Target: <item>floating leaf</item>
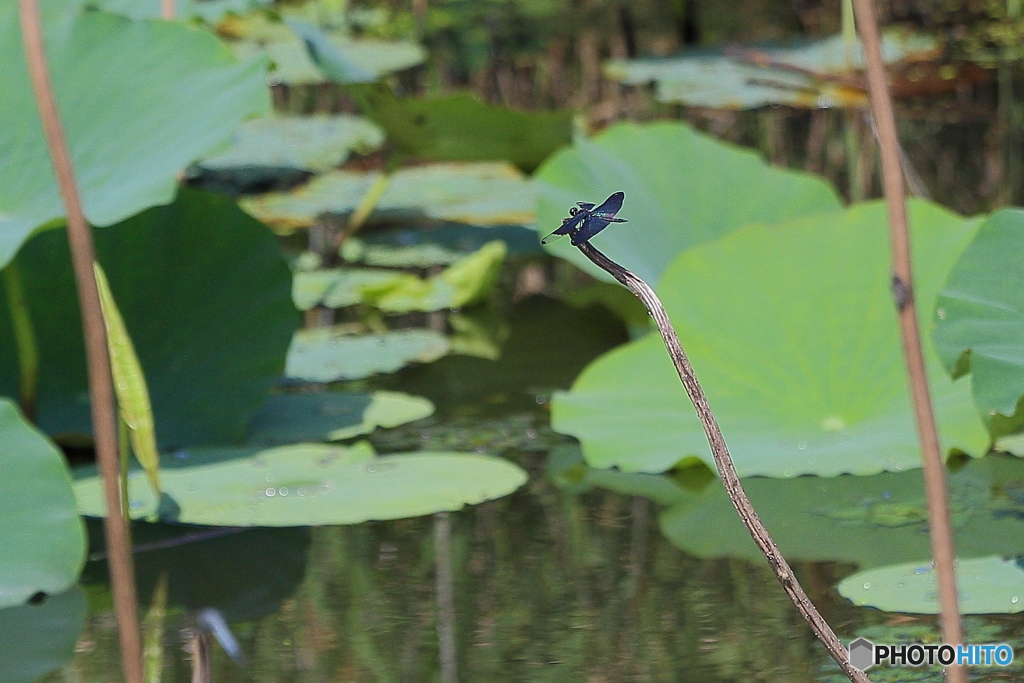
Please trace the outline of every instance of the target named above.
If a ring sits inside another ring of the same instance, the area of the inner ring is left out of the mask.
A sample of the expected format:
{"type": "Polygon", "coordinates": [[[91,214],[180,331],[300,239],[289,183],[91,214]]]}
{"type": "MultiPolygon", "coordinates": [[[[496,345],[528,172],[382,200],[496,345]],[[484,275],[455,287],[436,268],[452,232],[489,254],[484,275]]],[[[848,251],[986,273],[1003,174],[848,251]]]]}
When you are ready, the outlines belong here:
{"type": "MultiPolygon", "coordinates": [[[[876,568],[856,573],[845,578],[838,586],[838,592],[858,606],[868,606],[888,612],[939,614],[935,568],[927,561],[876,568]]],[[[1018,558],[989,557],[970,559],[956,559],[957,594],[960,614],[1012,614],[1024,611],[1024,571],[1018,558]]]]}
{"type": "MultiPolygon", "coordinates": [[[[272,63],[271,79],[276,82],[294,86],[324,83],[332,79],[310,57],[303,39],[293,28],[303,23],[291,20],[289,24],[265,21],[260,17],[251,15],[222,28],[229,34],[240,39],[230,42],[231,50],[242,60],[265,54],[272,63]]],[[[372,81],[384,75],[420,64],[425,59],[425,51],[419,44],[409,41],[385,41],[352,37],[339,33],[319,34],[323,37],[317,40],[321,52],[328,52],[348,68],[350,77],[363,83],[364,79],[372,81]]],[[[307,24],[304,33],[317,30],[307,24]]]]}
{"type": "MultiPolygon", "coordinates": [[[[478,454],[429,452],[377,456],[364,441],[351,447],[303,444],[260,451],[253,449],[214,449],[191,451],[187,458],[169,457],[163,467],[165,494],[176,503],[171,514],[165,505],[163,520],[181,523],[232,526],[304,526],[357,523],[369,520],[397,519],[453,510],[510,494],[526,481],[526,473],[508,460],[478,454]]],[[[81,513],[97,517],[101,512],[99,478],[86,470],[74,486],[81,513]]],[[[129,476],[130,509],[134,517],[147,517],[157,512],[158,501],[139,476],[129,476]]]]}
{"type": "Polygon", "coordinates": [[[253,419],[247,443],[260,446],[267,446],[309,441],[327,441],[340,440],[370,433],[379,427],[390,428],[427,417],[435,412],[433,404],[426,399],[397,392],[379,391],[370,394],[354,394],[331,392],[296,394],[279,394],[269,397],[263,408],[253,419]]]}
{"type": "MultiPolygon", "coordinates": [[[[744,478],[743,484],[755,509],[786,557],[792,561],[832,561],[853,563],[866,568],[913,561],[927,563],[931,556],[927,523],[927,507],[920,471],[863,476],[805,477],[783,480],[758,477],[744,478]]],[[[1024,463],[1016,458],[992,456],[968,462],[960,471],[949,475],[950,506],[958,556],[1018,555],[1024,541],[1024,463]]],[[[722,484],[716,480],[698,494],[691,493],[663,511],[660,518],[661,530],[672,543],[689,554],[704,558],[732,557],[762,563],[763,557],[736,513],[722,484]]]]}
{"type": "Polygon", "coordinates": [[[506,160],[526,171],[532,171],[556,150],[570,142],[572,130],[572,113],[567,111],[545,112],[527,112],[483,104],[475,95],[465,93],[433,98],[396,97],[388,85],[380,83],[349,86],[348,91],[358,103],[362,112],[385,130],[389,142],[404,154],[436,161],[465,161],[506,160]]]}
{"type": "MultiPolygon", "coordinates": [[[[192,162],[223,144],[244,119],[266,112],[269,106],[262,59],[239,65],[215,36],[175,22],[138,22],[102,12],[80,10],[79,2],[57,3],[46,3],[44,35],[52,77],[86,215],[91,225],[109,226],[153,205],[171,202],[177,186],[177,175],[192,162]]],[[[0,185],[0,267],[7,264],[33,230],[64,215],[63,206],[58,192],[25,65],[16,3],[0,3],[0,89],[0,175],[5,179],[0,185]]]]}
{"type": "MultiPolygon", "coordinates": [[[[57,448],[25,421],[13,404],[8,399],[0,399],[0,465],[4,473],[0,480],[0,607],[21,604],[37,592],[52,594],[63,592],[76,581],[84,561],[85,534],[75,509],[70,477],[63,455],[57,448]]],[[[0,622],[10,612],[0,609],[0,622]]]]}
{"type": "Polygon", "coordinates": [[[159,454],[157,449],[153,414],[145,377],[133,344],[117,305],[102,267],[95,261],[93,264],[105,327],[114,387],[120,418],[129,429],[129,438],[133,452],[149,478],[154,489],[159,495],[159,454]]]}
{"type": "MultiPolygon", "coordinates": [[[[867,106],[867,95],[857,81],[839,78],[850,69],[863,69],[863,52],[858,42],[849,56],[842,35],[836,35],[798,47],[710,52],[704,51],[690,55],[661,59],[611,60],[603,68],[608,77],[630,85],[657,83],[656,98],[661,102],[725,109],[751,109],[771,104],[806,108],[863,107],[867,106]]],[[[881,49],[884,63],[890,64],[907,59],[932,57],[939,47],[935,38],[914,34],[889,31],[883,38],[881,49]]]]}
{"type": "MultiPolygon", "coordinates": [[[[154,208],[96,234],[96,249],[146,375],[160,444],[164,448],[205,443],[227,443],[241,441],[250,419],[281,375],[286,350],[299,320],[290,297],[291,276],[275,236],[225,197],[183,189],[173,205],[154,208]]],[[[33,237],[18,256],[39,345],[41,365],[38,422],[43,431],[69,439],[88,439],[91,431],[80,317],[64,230],[50,230],[33,237]]],[[[17,370],[5,302],[0,302],[0,391],[13,393],[17,386],[17,370]]]]}
{"type": "Polygon", "coordinates": [[[372,83],[379,77],[376,72],[362,65],[355,60],[351,52],[340,48],[323,32],[316,27],[308,23],[292,19],[285,23],[300,37],[313,62],[332,82],[344,84],[355,83],[372,83]]]}
{"type": "Polygon", "coordinates": [[[415,275],[392,270],[351,268],[337,268],[327,270],[299,271],[294,275],[292,293],[293,301],[298,310],[308,310],[320,305],[332,308],[341,308],[358,304],[364,302],[363,288],[391,287],[409,280],[420,281],[415,275]]]}
{"type": "MultiPolygon", "coordinates": [[[[471,164],[437,164],[405,168],[396,171],[375,210],[375,215],[392,219],[406,219],[417,216],[481,225],[524,224],[533,221],[533,188],[514,167],[500,163],[475,163],[471,164]]],[[[352,212],[381,174],[377,172],[334,171],[320,176],[291,192],[271,193],[242,200],[241,207],[281,232],[314,225],[322,214],[346,215],[352,212]]]]}
{"type": "Polygon", "coordinates": [[[380,147],[384,138],[383,131],[363,117],[342,114],[333,116],[289,117],[272,116],[247,121],[236,131],[227,150],[200,160],[199,165],[205,169],[246,169],[254,167],[302,169],[312,171],[324,171],[343,164],[352,152],[365,154],[380,147]]]}
{"type": "Polygon", "coordinates": [[[74,655],[76,643],[85,625],[87,610],[85,595],[80,586],[74,585],[63,593],[48,596],[39,604],[28,604],[0,609],[0,632],[3,636],[4,647],[0,649],[0,679],[6,683],[36,683],[45,675],[70,663],[74,655]]]}
{"type": "Polygon", "coordinates": [[[343,242],[340,253],[344,260],[350,262],[360,262],[370,266],[398,268],[429,268],[436,265],[450,265],[462,258],[465,254],[434,243],[415,244],[406,246],[374,244],[366,242],[357,237],[349,237],[343,242]]]}
{"type": "MultiPolygon", "coordinates": [[[[791,477],[801,475],[870,474],[920,466],[920,455],[890,291],[890,263],[883,203],[855,205],[842,214],[810,218],[776,227],[750,226],[683,254],[669,267],[657,288],[715,412],[741,476],[760,475],[791,477]]],[[[578,437],[590,465],[601,468],[616,466],[628,471],[664,471],[690,455],[714,467],[706,437],[658,335],[650,335],[604,355],[582,372],[570,392],[555,395],[551,421],[556,430],[578,437]]],[[[932,204],[914,201],[910,206],[918,310],[927,317],[944,277],[977,229],[977,221],[964,220],[932,204]]],[[[990,441],[970,400],[968,386],[948,379],[927,342],[925,353],[943,448],[981,455],[990,441]]]]}
{"type": "Polygon", "coordinates": [[[945,287],[938,296],[933,336],[936,348],[947,370],[955,377],[971,372],[971,387],[977,408],[986,416],[998,414],[1012,416],[1024,391],[1024,264],[1019,257],[1020,246],[1024,241],[1024,210],[1006,209],[996,213],[986,220],[951,272],[945,287]]]}
{"type": "MultiPolygon", "coordinates": [[[[642,125],[617,123],[590,141],[579,136],[572,147],[553,155],[535,175],[538,196],[537,229],[543,236],[557,228],[575,202],[601,202],[614,191],[625,191],[625,205],[619,214],[630,222],[607,228],[593,239],[595,246],[655,287],[667,265],[681,253],[750,223],[770,224],[816,214],[840,211],[841,205],[833,189],[817,176],[770,167],[757,155],[697,132],[683,123],[666,122],[642,125]]],[[[562,239],[545,248],[605,281],[612,279],[569,244],[569,239],[562,239]]]]}
{"type": "Polygon", "coordinates": [[[363,285],[360,289],[364,302],[385,311],[400,313],[415,311],[429,312],[449,308],[459,308],[482,300],[492,289],[497,279],[506,254],[505,242],[495,240],[436,275],[426,279],[411,277],[375,285],[363,285]]]}
{"type": "Polygon", "coordinates": [[[412,362],[428,363],[448,354],[450,347],[444,336],[434,331],[412,329],[391,331],[385,334],[351,335],[332,328],[317,328],[297,331],[288,352],[285,373],[288,378],[312,382],[329,382],[363,378],[378,373],[392,372],[412,362]]]}

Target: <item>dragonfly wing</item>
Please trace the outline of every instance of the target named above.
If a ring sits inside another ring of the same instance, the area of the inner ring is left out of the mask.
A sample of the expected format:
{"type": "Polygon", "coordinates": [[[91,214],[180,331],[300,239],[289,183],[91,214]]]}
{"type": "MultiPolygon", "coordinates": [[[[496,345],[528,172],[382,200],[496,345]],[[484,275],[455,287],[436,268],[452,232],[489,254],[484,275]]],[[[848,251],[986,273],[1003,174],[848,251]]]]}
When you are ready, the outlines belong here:
{"type": "Polygon", "coordinates": [[[580,229],[572,234],[571,240],[573,245],[576,246],[589,240],[611,223],[614,219],[608,219],[594,215],[590,215],[582,225],[580,229]]]}
{"type": "Polygon", "coordinates": [[[577,202],[577,206],[578,206],[585,211],[592,211],[596,205],[592,203],[582,202],[577,202]]]}
{"type": "Polygon", "coordinates": [[[620,191],[612,194],[599,206],[592,211],[593,214],[597,214],[611,218],[621,209],[624,198],[624,193],[620,191]]]}
{"type": "MultiPolygon", "coordinates": [[[[545,244],[552,240],[552,236],[559,236],[571,234],[577,227],[589,214],[583,211],[580,211],[573,215],[564,219],[561,226],[543,239],[540,243],[545,244]]],[[[558,237],[553,238],[557,239],[558,237]]]]}

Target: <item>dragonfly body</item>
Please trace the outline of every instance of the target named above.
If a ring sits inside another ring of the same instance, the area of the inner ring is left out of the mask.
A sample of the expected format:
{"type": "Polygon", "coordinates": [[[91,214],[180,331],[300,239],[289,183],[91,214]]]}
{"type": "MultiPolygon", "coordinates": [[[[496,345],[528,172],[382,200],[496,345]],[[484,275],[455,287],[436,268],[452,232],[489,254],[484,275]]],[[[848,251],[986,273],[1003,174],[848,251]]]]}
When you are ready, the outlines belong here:
{"type": "Polygon", "coordinates": [[[594,203],[578,202],[576,207],[570,208],[570,216],[563,219],[561,226],[542,240],[544,245],[563,235],[569,235],[573,247],[586,242],[611,223],[626,222],[626,220],[614,216],[622,207],[624,196],[624,192],[615,192],[600,205],[595,207],[594,203]]]}

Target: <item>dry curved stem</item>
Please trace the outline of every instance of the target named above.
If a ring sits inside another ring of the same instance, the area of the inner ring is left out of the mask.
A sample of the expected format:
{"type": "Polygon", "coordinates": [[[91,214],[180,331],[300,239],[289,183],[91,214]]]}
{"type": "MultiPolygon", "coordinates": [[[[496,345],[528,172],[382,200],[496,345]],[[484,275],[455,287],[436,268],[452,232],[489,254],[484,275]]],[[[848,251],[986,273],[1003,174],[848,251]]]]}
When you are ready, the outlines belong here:
{"type": "Polygon", "coordinates": [[[870,683],[865,673],[850,664],[848,652],[801,587],[788,563],[755,512],[743,488],[734,466],[724,438],[715,417],[663,306],[653,289],[638,277],[611,260],[587,242],[576,245],[587,258],[614,277],[640,299],[655,321],[675,368],[704,428],[720,477],[732,503],[755,542],[768,561],[770,567],[793,603],[846,676],[855,683],[870,683]]]}
{"type": "Polygon", "coordinates": [[[114,602],[117,616],[124,676],[128,683],[143,683],[142,650],[130,539],[120,500],[118,444],[114,396],[105,330],[93,266],[95,258],[90,228],[85,218],[47,67],[37,0],[19,0],[20,20],[27,66],[60,192],[65,206],[69,244],[81,311],[88,369],[89,394],[98,463],[102,476],[107,514],[104,521],[114,602]]]}
{"type": "MultiPolygon", "coordinates": [[[[893,291],[922,454],[923,473],[929,516],[929,533],[936,572],[943,643],[961,645],[963,634],[959,613],[955,577],[955,552],[950,520],[945,472],[929,391],[914,297],[909,236],[903,178],[894,113],[881,56],[879,29],[873,0],[854,0],[857,28],[863,44],[872,113],[877,126],[883,186],[889,216],[893,277],[893,291]]],[[[965,683],[968,678],[964,666],[949,666],[946,670],[949,683],[965,683]]]]}

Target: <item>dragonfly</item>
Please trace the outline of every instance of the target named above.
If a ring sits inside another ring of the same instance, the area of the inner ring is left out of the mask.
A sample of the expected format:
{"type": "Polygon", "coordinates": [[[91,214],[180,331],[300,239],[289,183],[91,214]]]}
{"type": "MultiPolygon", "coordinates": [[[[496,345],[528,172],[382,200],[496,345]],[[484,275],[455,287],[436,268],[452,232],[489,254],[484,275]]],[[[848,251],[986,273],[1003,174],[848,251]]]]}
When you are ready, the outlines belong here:
{"type": "Polygon", "coordinates": [[[594,203],[580,202],[569,210],[570,216],[563,219],[560,227],[542,239],[542,244],[547,244],[564,235],[569,235],[572,246],[577,246],[589,240],[611,223],[626,222],[626,219],[616,218],[615,214],[621,209],[624,198],[624,193],[620,191],[612,194],[600,205],[595,207],[594,203]]]}

